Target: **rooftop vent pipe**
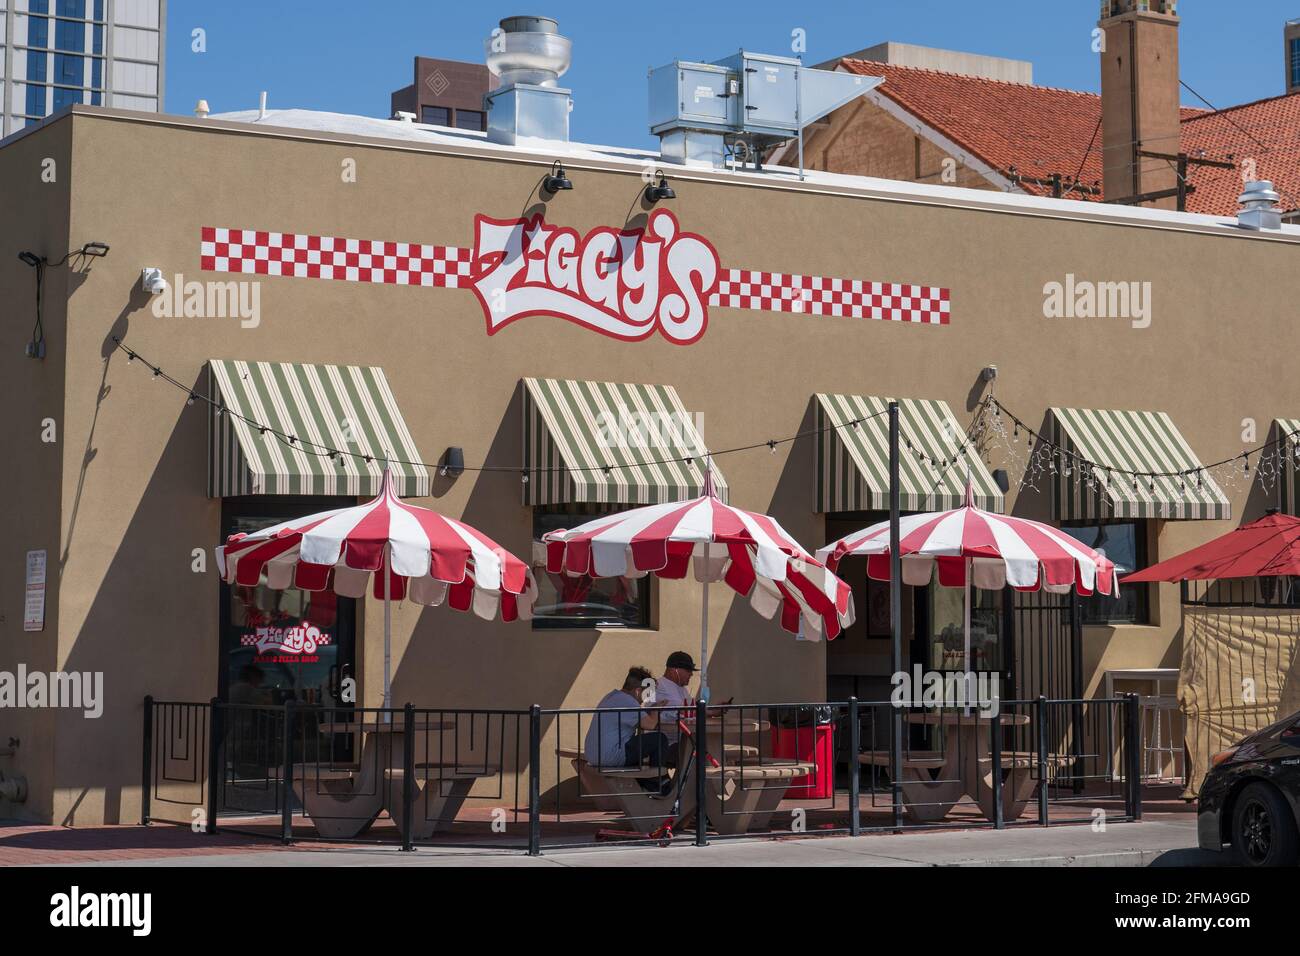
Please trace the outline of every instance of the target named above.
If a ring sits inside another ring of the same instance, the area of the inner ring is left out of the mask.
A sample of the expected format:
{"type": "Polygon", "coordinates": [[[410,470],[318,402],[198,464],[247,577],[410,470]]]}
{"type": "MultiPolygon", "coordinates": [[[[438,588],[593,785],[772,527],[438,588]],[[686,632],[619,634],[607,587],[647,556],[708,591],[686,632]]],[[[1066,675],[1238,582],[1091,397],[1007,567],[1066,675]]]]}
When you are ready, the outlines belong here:
{"type": "Polygon", "coordinates": [[[558,78],[567,71],[571,62],[571,40],[558,34],[558,22],[550,17],[517,16],[504,18],[485,42],[486,64],[490,72],[499,79],[500,86],[483,97],[488,115],[488,139],[494,142],[513,144],[532,141],[567,142],[569,138],[568,118],[572,107],[571,90],[558,86],[558,78]]]}
{"type": "Polygon", "coordinates": [[[1243,228],[1254,230],[1268,229],[1272,230],[1281,229],[1282,211],[1276,204],[1280,197],[1271,181],[1255,180],[1245,184],[1243,192],[1237,200],[1241,207],[1238,217],[1238,224],[1243,228]]]}

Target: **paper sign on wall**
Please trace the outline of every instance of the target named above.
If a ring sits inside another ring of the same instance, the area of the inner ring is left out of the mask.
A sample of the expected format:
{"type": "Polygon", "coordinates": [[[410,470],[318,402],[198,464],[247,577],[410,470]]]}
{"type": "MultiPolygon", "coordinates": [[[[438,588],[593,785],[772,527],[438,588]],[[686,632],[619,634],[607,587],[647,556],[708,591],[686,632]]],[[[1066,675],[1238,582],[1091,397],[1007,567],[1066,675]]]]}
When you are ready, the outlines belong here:
{"type": "Polygon", "coordinates": [[[26,553],[26,586],[24,620],[24,632],[38,632],[44,629],[47,558],[47,550],[33,550],[26,553]]]}

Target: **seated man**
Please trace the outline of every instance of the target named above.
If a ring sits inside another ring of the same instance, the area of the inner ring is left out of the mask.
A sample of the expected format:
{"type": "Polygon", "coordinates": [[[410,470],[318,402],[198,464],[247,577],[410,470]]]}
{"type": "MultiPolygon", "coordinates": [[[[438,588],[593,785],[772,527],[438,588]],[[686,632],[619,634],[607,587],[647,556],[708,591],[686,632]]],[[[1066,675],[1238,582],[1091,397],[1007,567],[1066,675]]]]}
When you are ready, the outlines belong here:
{"type": "Polygon", "coordinates": [[[585,738],[584,755],[588,763],[596,767],[622,767],[640,764],[640,760],[629,756],[630,745],[637,739],[636,730],[655,727],[654,715],[634,708],[645,706],[641,696],[645,687],[653,684],[653,677],[648,669],[634,666],[629,669],[622,687],[606,694],[597,705],[598,710],[617,710],[617,713],[599,714],[593,716],[585,738]]]}

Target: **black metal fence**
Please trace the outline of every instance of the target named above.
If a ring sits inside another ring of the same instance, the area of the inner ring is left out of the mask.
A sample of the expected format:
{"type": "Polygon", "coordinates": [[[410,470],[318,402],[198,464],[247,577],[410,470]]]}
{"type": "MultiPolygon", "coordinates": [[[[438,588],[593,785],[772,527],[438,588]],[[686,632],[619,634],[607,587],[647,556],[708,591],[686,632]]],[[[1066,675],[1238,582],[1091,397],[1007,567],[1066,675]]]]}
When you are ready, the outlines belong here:
{"type": "Polygon", "coordinates": [[[923,828],[997,827],[1141,818],[1141,788],[1138,698],[996,700],[986,706],[913,706],[857,701],[602,709],[341,708],[287,703],[281,706],[144,700],[142,820],[259,834],[287,842],[305,840],[483,847],[527,851],[597,843],[706,842],[744,835],[853,834],[923,828]]]}

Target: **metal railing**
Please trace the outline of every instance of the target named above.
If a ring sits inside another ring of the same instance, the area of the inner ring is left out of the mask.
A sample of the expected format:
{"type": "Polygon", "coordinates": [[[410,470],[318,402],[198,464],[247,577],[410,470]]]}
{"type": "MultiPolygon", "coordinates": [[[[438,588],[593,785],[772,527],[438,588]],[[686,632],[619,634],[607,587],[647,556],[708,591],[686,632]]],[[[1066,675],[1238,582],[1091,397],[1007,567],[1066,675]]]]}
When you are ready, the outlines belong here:
{"type": "Polygon", "coordinates": [[[1141,718],[1136,695],[1112,698],[999,701],[990,709],[949,705],[901,707],[889,702],[849,701],[603,709],[368,708],[144,700],[142,820],[263,835],[287,843],[304,840],[481,847],[527,851],[600,843],[696,843],[747,835],[822,835],[946,828],[995,827],[1141,818],[1141,718]]]}

